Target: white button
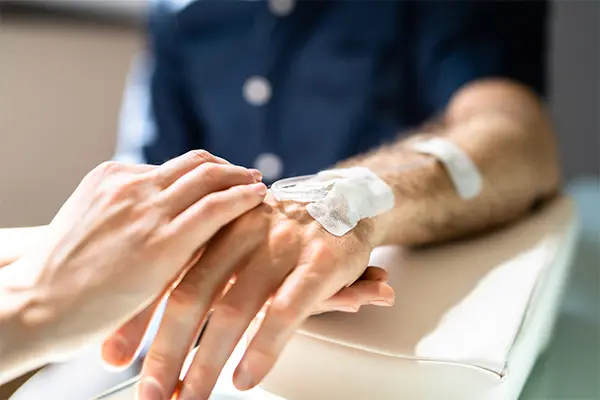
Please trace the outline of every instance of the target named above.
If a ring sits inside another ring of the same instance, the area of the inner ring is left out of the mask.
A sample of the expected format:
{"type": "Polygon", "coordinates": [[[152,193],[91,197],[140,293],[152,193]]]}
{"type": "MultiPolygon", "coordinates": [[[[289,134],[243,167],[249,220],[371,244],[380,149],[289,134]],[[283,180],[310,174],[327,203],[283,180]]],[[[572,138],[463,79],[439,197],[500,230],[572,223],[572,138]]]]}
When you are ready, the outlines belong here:
{"type": "Polygon", "coordinates": [[[283,163],[280,157],[274,154],[270,153],[263,153],[258,156],[255,161],[254,166],[257,169],[262,173],[265,180],[270,181],[274,181],[281,177],[283,170],[283,163]]]}
{"type": "Polygon", "coordinates": [[[294,8],[295,4],[295,0],[269,0],[268,4],[271,12],[275,15],[283,17],[291,14],[294,8]]]}
{"type": "Polygon", "coordinates": [[[263,77],[257,76],[253,76],[248,79],[245,83],[243,89],[243,94],[246,101],[250,104],[256,106],[260,106],[266,104],[270,100],[271,96],[271,86],[268,80],[263,77]]]}

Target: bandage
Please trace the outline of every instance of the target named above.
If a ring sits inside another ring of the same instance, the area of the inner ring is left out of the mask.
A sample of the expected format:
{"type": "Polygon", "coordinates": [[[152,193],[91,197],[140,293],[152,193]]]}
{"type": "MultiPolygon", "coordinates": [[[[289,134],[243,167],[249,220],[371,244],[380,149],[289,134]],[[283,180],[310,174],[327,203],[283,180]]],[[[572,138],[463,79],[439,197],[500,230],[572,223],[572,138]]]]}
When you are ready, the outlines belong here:
{"type": "MultiPolygon", "coordinates": [[[[353,168],[326,170],[314,175],[284,179],[274,183],[270,190],[278,201],[286,200],[307,203],[306,209],[311,216],[333,235],[342,236],[354,228],[361,219],[374,217],[390,210],[394,207],[395,200],[392,188],[372,171],[364,167],[351,167],[353,168]]],[[[479,170],[466,153],[453,143],[443,138],[434,138],[413,143],[410,148],[417,152],[430,155],[434,158],[396,166],[390,166],[389,170],[395,172],[420,168],[431,163],[442,162],[459,196],[463,199],[468,200],[477,197],[482,190],[483,180],[479,170]]]]}
{"type": "Polygon", "coordinates": [[[306,208],[310,216],[316,220],[322,227],[334,236],[342,236],[354,228],[361,219],[374,217],[392,209],[395,201],[393,192],[390,186],[369,169],[364,167],[351,167],[353,168],[327,170],[311,176],[287,179],[277,182],[271,187],[271,191],[278,200],[289,200],[308,203],[306,208]]]}
{"type": "Polygon", "coordinates": [[[448,140],[440,138],[434,138],[416,142],[411,145],[412,149],[418,152],[431,155],[441,162],[445,168],[458,194],[462,199],[469,200],[478,196],[482,190],[483,184],[483,179],[477,167],[465,152],[452,142],[448,140]]]}

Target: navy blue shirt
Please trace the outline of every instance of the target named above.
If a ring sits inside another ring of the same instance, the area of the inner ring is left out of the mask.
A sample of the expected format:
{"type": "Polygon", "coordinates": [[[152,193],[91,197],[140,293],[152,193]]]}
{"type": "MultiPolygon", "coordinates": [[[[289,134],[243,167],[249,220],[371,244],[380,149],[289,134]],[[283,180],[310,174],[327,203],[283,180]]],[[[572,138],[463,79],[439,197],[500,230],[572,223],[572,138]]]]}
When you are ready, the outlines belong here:
{"type": "Polygon", "coordinates": [[[150,68],[145,82],[150,105],[148,117],[153,124],[133,124],[124,113],[123,126],[152,126],[152,133],[132,135],[122,132],[122,141],[136,142],[145,162],[157,164],[195,148],[204,148],[237,164],[267,169],[267,180],[316,172],[346,158],[393,139],[399,133],[415,126],[443,111],[451,96],[464,84],[481,78],[504,77],[519,80],[543,96],[545,79],[547,3],[543,1],[362,1],[358,0],[340,1],[190,1],[178,8],[173,0],[155,2],[150,16],[149,31],[150,68]]]}

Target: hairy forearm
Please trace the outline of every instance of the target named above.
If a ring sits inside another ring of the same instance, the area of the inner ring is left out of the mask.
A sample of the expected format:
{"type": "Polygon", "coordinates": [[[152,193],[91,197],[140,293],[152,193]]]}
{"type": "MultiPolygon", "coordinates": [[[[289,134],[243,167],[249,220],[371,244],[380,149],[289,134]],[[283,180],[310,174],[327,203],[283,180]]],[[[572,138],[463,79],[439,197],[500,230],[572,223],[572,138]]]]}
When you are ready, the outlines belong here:
{"type": "Polygon", "coordinates": [[[37,226],[35,227],[11,228],[6,228],[0,229],[0,268],[9,264],[15,261],[22,256],[28,253],[38,245],[42,241],[46,231],[47,226],[37,226]]]}
{"type": "Polygon", "coordinates": [[[511,82],[491,80],[472,84],[459,91],[451,101],[445,113],[439,121],[423,127],[422,131],[365,155],[345,161],[340,166],[359,165],[369,167],[393,187],[396,197],[396,204],[393,210],[368,222],[370,231],[376,245],[387,244],[420,245],[451,239],[479,232],[509,221],[529,210],[533,204],[556,193],[561,185],[555,140],[550,124],[538,99],[521,86],[511,82]],[[418,154],[410,148],[410,142],[433,136],[443,137],[458,145],[474,162],[483,176],[484,184],[481,194],[472,200],[464,200],[459,197],[444,167],[427,155],[418,154]],[[428,159],[432,161],[412,169],[395,171],[391,167],[428,159]]]}

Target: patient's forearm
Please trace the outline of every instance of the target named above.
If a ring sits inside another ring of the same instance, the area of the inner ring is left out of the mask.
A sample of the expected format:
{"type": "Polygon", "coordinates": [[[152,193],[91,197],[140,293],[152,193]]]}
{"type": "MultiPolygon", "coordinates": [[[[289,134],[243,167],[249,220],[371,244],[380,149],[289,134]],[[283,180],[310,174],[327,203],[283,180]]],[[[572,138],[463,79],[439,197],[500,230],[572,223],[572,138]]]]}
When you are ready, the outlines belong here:
{"type": "Polygon", "coordinates": [[[550,124],[538,99],[524,87],[508,81],[492,80],[472,84],[460,91],[450,103],[443,118],[435,125],[423,127],[421,132],[363,156],[345,161],[341,166],[359,165],[369,167],[392,186],[396,195],[396,206],[392,211],[374,219],[366,225],[378,245],[388,243],[410,245],[421,245],[471,234],[506,222],[522,214],[537,201],[556,193],[559,188],[560,178],[555,140],[550,124]],[[474,200],[464,200],[459,197],[444,167],[430,156],[418,154],[410,148],[410,142],[432,136],[442,137],[458,145],[474,162],[483,176],[484,183],[482,192],[474,200]],[[419,168],[406,171],[395,171],[389,167],[428,159],[432,161],[419,168]]]}
{"type": "Polygon", "coordinates": [[[36,227],[8,228],[0,228],[0,268],[13,262],[33,249],[42,241],[48,226],[38,226],[36,227]]]}

